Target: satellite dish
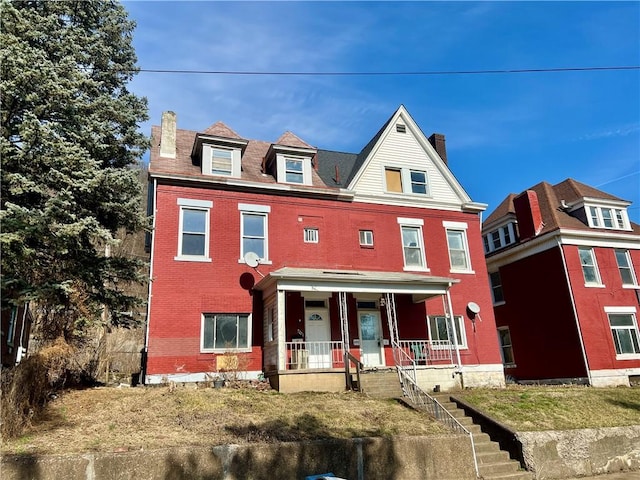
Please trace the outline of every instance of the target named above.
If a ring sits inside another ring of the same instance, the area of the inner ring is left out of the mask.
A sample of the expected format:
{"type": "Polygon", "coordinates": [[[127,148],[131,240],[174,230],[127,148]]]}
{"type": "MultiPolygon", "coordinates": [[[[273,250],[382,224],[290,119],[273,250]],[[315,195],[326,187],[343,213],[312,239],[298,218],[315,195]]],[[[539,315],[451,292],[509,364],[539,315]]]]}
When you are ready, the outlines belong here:
{"type": "Polygon", "coordinates": [[[474,314],[478,314],[480,312],[480,308],[479,305],[474,302],[469,302],[467,306],[468,310],[474,314]]]}
{"type": "Polygon", "coordinates": [[[247,265],[253,268],[257,267],[259,264],[260,257],[254,252],[250,251],[244,255],[244,260],[247,265]]]}

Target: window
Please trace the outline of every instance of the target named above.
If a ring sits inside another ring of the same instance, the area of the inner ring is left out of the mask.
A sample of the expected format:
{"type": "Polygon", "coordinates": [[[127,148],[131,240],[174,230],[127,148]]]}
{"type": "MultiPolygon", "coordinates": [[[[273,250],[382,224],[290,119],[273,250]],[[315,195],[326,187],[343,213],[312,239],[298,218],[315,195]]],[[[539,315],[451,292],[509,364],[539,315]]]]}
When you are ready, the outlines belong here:
{"type": "Polygon", "coordinates": [[[373,231],[369,230],[360,230],[359,233],[359,240],[360,246],[365,246],[369,247],[374,245],[373,236],[373,231]]]}
{"type": "Polygon", "coordinates": [[[616,352],[617,356],[623,356],[630,355],[635,357],[640,354],[640,337],[635,312],[635,308],[619,307],[605,307],[605,312],[607,312],[616,352]]]}
{"type": "Polygon", "coordinates": [[[489,253],[512,244],[516,241],[514,226],[513,222],[509,223],[488,233],[483,236],[485,253],[489,253]]]}
{"type": "Polygon", "coordinates": [[[616,249],[615,254],[617,262],[623,285],[637,286],[635,275],[633,270],[630,256],[627,250],[616,249]]]}
{"type": "Polygon", "coordinates": [[[215,148],[211,148],[211,173],[214,175],[232,175],[232,150],[224,150],[215,148]]]}
{"type": "Polygon", "coordinates": [[[425,257],[422,230],[423,221],[421,219],[399,218],[397,220],[401,228],[401,236],[403,248],[404,266],[404,270],[418,270],[423,271],[427,269],[425,257]]]}
{"type": "MultiPolygon", "coordinates": [[[[434,349],[441,348],[449,348],[449,342],[453,345],[453,325],[449,322],[447,322],[447,317],[443,316],[429,316],[429,335],[432,342],[436,342],[433,346],[434,349]]],[[[463,317],[461,316],[454,316],[457,342],[458,346],[462,348],[467,348],[463,317]]]]}
{"type": "Polygon", "coordinates": [[[385,177],[386,191],[393,193],[409,193],[423,195],[429,195],[429,190],[427,174],[425,171],[396,167],[385,167],[385,177]]]}
{"type": "Polygon", "coordinates": [[[587,216],[589,227],[596,228],[616,229],[625,230],[630,229],[626,209],[595,206],[586,206],[587,216]]]}
{"type": "Polygon", "coordinates": [[[11,308],[7,334],[6,341],[7,346],[14,346],[14,341],[15,331],[17,320],[18,310],[15,306],[11,308]]]}
{"type": "Polygon", "coordinates": [[[203,318],[201,347],[202,351],[250,350],[250,315],[246,314],[204,314],[203,318]]]}
{"type": "Polygon", "coordinates": [[[267,326],[268,324],[267,341],[271,342],[275,340],[275,318],[274,309],[275,308],[271,307],[267,309],[267,326]]]}
{"type": "Polygon", "coordinates": [[[401,170],[399,169],[385,168],[386,191],[390,192],[401,193],[403,192],[401,170]]]}
{"type": "Polygon", "coordinates": [[[495,304],[499,303],[504,302],[504,298],[503,293],[500,273],[497,271],[489,274],[490,283],[492,291],[493,303],[495,304]]]}
{"type": "Polygon", "coordinates": [[[209,260],[209,213],[212,206],[212,202],[208,201],[185,199],[178,199],[177,203],[180,207],[179,222],[178,254],[175,260],[182,260],[205,261],[209,260]]]}
{"type": "Polygon", "coordinates": [[[498,327],[498,333],[501,349],[502,358],[505,365],[511,366],[515,366],[513,354],[512,344],[510,336],[510,331],[508,327],[498,327]]]}
{"type": "Polygon", "coordinates": [[[285,158],[285,178],[287,183],[296,183],[303,184],[304,182],[303,163],[304,162],[300,159],[285,158]]]}
{"type": "Polygon", "coordinates": [[[448,247],[450,262],[450,267],[452,271],[461,271],[470,272],[470,263],[466,233],[467,224],[462,222],[450,222],[444,221],[443,225],[446,229],[448,247]]]}
{"type": "Polygon", "coordinates": [[[240,261],[244,262],[245,253],[252,252],[256,253],[261,260],[268,261],[268,214],[270,211],[270,206],[239,204],[238,208],[241,212],[241,242],[240,261]]]}
{"type": "Polygon", "coordinates": [[[601,285],[601,282],[593,249],[586,247],[579,247],[578,250],[581,264],[586,285],[601,285]]]}
{"type": "Polygon", "coordinates": [[[305,228],[304,231],[304,242],[307,243],[318,243],[318,228],[305,228]]]}

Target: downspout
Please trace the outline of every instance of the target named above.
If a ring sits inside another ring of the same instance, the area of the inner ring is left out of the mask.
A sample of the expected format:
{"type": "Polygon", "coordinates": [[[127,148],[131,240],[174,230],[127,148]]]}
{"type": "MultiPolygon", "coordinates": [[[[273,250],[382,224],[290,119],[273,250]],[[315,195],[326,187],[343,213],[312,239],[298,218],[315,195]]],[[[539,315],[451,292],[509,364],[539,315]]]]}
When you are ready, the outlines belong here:
{"type": "Polygon", "coordinates": [[[592,381],[591,374],[585,347],[578,317],[574,298],[565,258],[564,252],[562,246],[561,240],[557,238],[558,247],[560,250],[565,276],[567,283],[568,287],[575,321],[579,336],[580,344],[584,362],[586,369],[589,385],[592,386],[592,381]]]}
{"type": "Polygon", "coordinates": [[[157,212],[157,179],[154,178],[153,183],[153,215],[150,259],[149,276],[148,294],[147,311],[145,329],[144,360],[144,378],[140,380],[146,385],[146,364],[148,360],[149,331],[150,315],[152,296],[153,274],[155,243],[155,235],[157,212]]]}

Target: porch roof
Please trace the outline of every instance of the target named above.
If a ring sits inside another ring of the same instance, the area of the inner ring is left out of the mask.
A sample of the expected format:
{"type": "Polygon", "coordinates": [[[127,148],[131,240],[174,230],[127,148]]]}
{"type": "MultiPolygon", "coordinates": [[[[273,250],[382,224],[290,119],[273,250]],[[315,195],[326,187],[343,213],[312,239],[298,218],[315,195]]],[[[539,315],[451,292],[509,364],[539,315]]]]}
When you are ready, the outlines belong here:
{"type": "Polygon", "coordinates": [[[255,290],[264,291],[281,290],[296,291],[369,293],[381,293],[412,294],[416,302],[432,296],[444,295],[453,284],[458,283],[458,279],[403,272],[352,270],[321,269],[284,267],[270,273],[259,281],[254,287],[255,290]]]}

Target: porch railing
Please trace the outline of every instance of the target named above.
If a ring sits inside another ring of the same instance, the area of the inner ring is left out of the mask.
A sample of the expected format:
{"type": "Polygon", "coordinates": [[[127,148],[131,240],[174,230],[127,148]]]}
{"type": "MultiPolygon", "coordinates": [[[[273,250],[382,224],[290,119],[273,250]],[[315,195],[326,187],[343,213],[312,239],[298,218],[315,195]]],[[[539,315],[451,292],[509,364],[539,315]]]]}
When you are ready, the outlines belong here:
{"type": "Polygon", "coordinates": [[[417,408],[426,411],[437,420],[446,425],[455,432],[468,435],[470,440],[476,474],[479,479],[479,472],[473,437],[470,431],[466,428],[434,398],[427,394],[423,389],[418,386],[416,376],[416,363],[410,354],[402,348],[401,343],[402,342],[392,345],[398,374],[404,395],[409,398],[410,402],[417,408]]]}
{"type": "Polygon", "coordinates": [[[453,358],[454,346],[449,340],[399,340],[399,348],[417,365],[428,365],[439,362],[451,362],[453,358]]]}
{"type": "Polygon", "coordinates": [[[363,364],[352,354],[346,349],[344,355],[345,374],[346,386],[348,390],[356,390],[361,391],[362,389],[360,375],[363,364]],[[356,383],[354,386],[353,380],[351,374],[351,363],[355,364],[356,374],[356,383]]]}
{"type": "Polygon", "coordinates": [[[317,369],[336,368],[344,368],[344,353],[343,342],[339,341],[327,341],[311,342],[297,341],[295,342],[286,342],[287,356],[287,370],[317,369]]]}

